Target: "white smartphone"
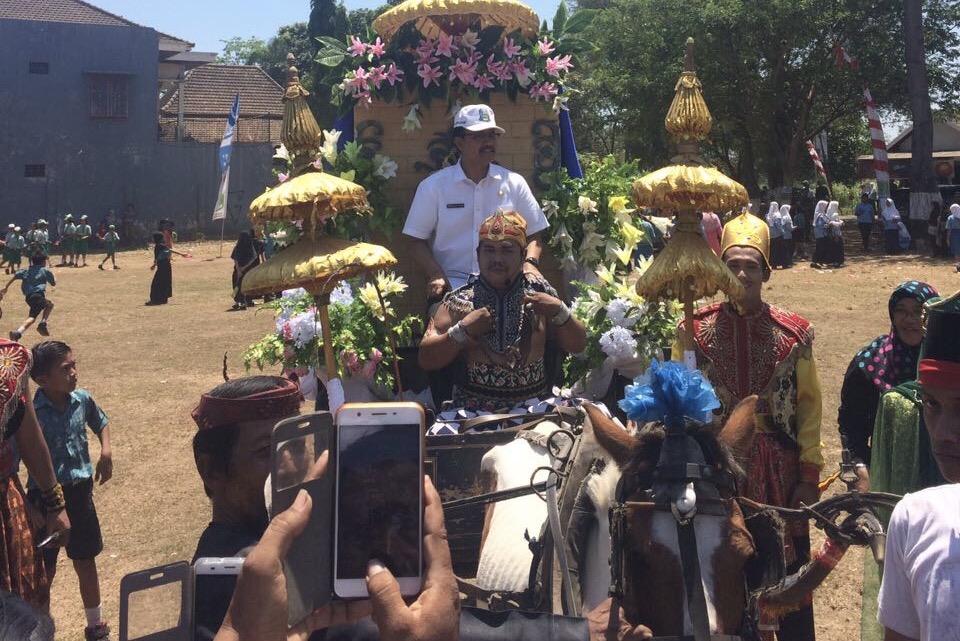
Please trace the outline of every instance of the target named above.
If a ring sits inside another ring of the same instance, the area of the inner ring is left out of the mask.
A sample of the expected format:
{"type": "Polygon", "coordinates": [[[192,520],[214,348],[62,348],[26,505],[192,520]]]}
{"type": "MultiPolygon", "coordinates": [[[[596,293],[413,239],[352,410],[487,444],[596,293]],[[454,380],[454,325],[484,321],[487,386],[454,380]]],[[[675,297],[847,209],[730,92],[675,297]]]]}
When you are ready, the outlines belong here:
{"type": "Polygon", "coordinates": [[[375,403],[370,404],[344,404],[337,413],[334,561],[334,593],[342,599],[368,597],[365,578],[369,560],[378,558],[398,580],[402,596],[418,595],[422,587],[424,410],[418,403],[375,403]]]}
{"type": "Polygon", "coordinates": [[[226,614],[236,585],[237,579],[244,562],[244,557],[201,557],[195,562],[193,567],[194,623],[193,638],[197,641],[213,639],[219,629],[226,614]]]}

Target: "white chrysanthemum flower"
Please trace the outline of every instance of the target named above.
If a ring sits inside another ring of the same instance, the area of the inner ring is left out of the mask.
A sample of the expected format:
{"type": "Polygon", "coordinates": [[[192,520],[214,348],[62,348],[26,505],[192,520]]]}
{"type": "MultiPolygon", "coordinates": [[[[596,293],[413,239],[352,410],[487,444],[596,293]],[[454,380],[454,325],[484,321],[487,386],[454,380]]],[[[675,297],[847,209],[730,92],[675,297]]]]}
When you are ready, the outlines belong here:
{"type": "Polygon", "coordinates": [[[637,342],[630,331],[626,328],[615,326],[601,335],[599,342],[602,351],[615,362],[622,362],[636,357],[637,342]]]}
{"type": "Polygon", "coordinates": [[[318,332],[319,326],[313,309],[294,315],[289,321],[291,328],[292,340],[297,348],[303,348],[311,341],[318,336],[318,332]]]}
{"type": "MultiPolygon", "coordinates": [[[[384,310],[380,303],[380,299],[374,286],[370,283],[366,283],[359,289],[358,294],[361,301],[373,314],[377,319],[384,320],[384,310]]],[[[390,302],[385,300],[384,304],[387,314],[391,312],[390,302]]]]}

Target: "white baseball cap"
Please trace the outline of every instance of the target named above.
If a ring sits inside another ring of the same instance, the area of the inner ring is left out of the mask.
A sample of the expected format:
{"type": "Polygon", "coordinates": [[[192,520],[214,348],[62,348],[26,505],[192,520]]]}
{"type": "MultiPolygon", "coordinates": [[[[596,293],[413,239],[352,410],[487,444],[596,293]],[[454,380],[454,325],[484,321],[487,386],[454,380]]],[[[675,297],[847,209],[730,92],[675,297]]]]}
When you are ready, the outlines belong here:
{"type": "Polygon", "coordinates": [[[502,134],[505,130],[496,125],[494,111],[488,105],[480,104],[464,106],[458,111],[454,119],[454,128],[462,128],[472,132],[483,131],[492,129],[502,134]]]}

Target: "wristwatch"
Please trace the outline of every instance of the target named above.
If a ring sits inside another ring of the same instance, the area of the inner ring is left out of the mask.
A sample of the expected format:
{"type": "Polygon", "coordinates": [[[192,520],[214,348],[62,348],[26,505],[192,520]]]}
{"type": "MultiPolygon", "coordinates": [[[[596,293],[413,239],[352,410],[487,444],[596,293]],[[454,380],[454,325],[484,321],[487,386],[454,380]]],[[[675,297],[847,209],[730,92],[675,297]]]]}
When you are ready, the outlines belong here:
{"type": "Polygon", "coordinates": [[[539,270],[540,266],[539,260],[537,258],[531,257],[526,257],[523,262],[529,264],[530,264],[539,270]]]}
{"type": "Polygon", "coordinates": [[[570,319],[572,314],[570,308],[565,304],[561,303],[561,307],[550,320],[556,326],[564,326],[570,319]]]}

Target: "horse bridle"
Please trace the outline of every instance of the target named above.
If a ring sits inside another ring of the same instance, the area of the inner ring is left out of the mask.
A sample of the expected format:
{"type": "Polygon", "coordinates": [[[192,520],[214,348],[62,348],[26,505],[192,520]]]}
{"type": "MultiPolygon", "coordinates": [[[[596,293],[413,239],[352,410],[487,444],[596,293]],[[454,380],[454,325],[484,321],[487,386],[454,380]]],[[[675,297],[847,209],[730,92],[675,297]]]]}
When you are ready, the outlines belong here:
{"type": "Polygon", "coordinates": [[[626,541],[627,514],[630,509],[642,506],[669,512],[675,517],[687,607],[694,633],[692,637],[655,637],[655,639],[691,639],[695,641],[727,641],[740,640],[739,636],[711,635],[705,595],[702,582],[694,523],[697,513],[726,516],[728,511],[719,490],[726,489],[736,496],[736,480],[732,473],[707,464],[700,446],[684,427],[684,420],[679,420],[667,425],[659,459],[653,474],[654,480],[652,487],[644,490],[647,501],[633,501],[627,500],[640,488],[637,476],[620,475],[609,514],[611,545],[611,579],[610,596],[619,600],[625,596],[623,553],[626,541]]]}

